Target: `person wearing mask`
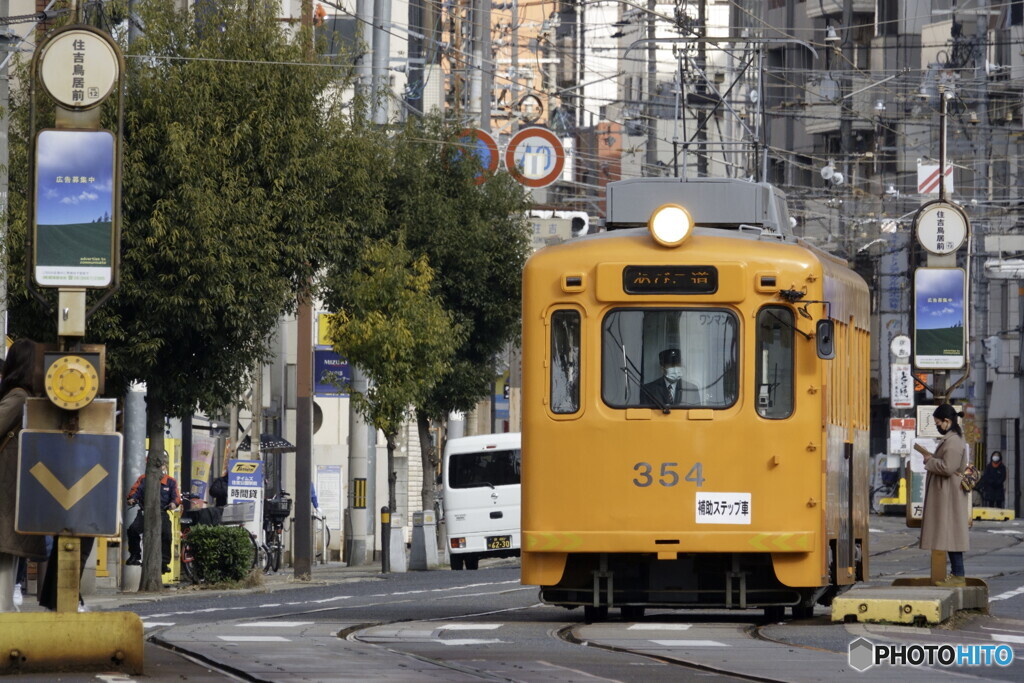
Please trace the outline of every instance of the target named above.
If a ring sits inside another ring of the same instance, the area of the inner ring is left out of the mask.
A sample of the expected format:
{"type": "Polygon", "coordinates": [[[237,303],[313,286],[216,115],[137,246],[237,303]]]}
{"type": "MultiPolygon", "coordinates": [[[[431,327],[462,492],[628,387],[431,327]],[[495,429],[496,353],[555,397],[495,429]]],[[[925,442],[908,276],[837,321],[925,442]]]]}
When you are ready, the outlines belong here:
{"type": "Polygon", "coordinates": [[[1007,476],[1006,469],[1002,462],[1000,451],[994,451],[978,483],[978,487],[984,507],[1003,508],[1005,503],[1005,483],[1007,476]]]}
{"type": "MultiPolygon", "coordinates": [[[[163,464],[160,484],[161,540],[162,573],[170,572],[171,546],[171,522],[165,511],[176,509],[181,503],[178,485],[175,479],[168,474],[167,466],[163,464]]],[[[146,475],[142,474],[136,481],[127,497],[128,505],[139,505],[139,510],[134,520],[127,530],[127,537],[129,549],[129,558],[125,563],[129,565],[142,565],[141,543],[144,530],[144,500],[146,475]]]]}
{"type": "Polygon", "coordinates": [[[667,348],[659,353],[659,361],[662,372],[662,376],[643,385],[641,399],[644,404],[654,404],[658,406],[683,405],[700,405],[700,396],[696,386],[682,379],[683,371],[680,349],[676,348],[667,348]]]}
{"type": "Polygon", "coordinates": [[[36,344],[29,339],[18,339],[9,349],[1,371],[0,390],[0,612],[9,612],[15,609],[14,599],[17,565],[20,558],[40,561],[46,559],[45,537],[19,534],[15,530],[17,470],[18,464],[19,435],[23,422],[23,407],[33,391],[33,379],[35,372],[36,344]]]}
{"type": "Polygon", "coordinates": [[[920,548],[948,552],[951,573],[943,580],[938,581],[936,585],[945,587],[966,586],[963,553],[969,549],[968,525],[969,521],[968,493],[962,489],[960,474],[967,465],[967,451],[958,419],[961,415],[948,402],[938,406],[932,414],[936,428],[942,436],[940,444],[933,454],[918,443],[914,448],[923,455],[926,472],[926,488],[920,540],[920,548]]]}

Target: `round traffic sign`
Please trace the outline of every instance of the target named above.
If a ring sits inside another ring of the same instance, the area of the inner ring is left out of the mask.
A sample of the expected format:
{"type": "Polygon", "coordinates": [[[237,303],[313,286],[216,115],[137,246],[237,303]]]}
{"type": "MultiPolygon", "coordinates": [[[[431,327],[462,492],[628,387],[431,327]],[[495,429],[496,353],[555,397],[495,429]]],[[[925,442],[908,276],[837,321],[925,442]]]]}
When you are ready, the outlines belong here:
{"type": "Polygon", "coordinates": [[[41,48],[39,59],[39,72],[40,80],[46,92],[62,106],[71,109],[87,109],[99,105],[113,90],[121,72],[121,59],[116,46],[108,37],[92,27],[76,25],[53,35],[41,48]]]}
{"type": "Polygon", "coordinates": [[[475,178],[476,185],[482,184],[497,170],[499,163],[499,154],[496,141],[489,132],[478,129],[465,129],[459,132],[458,140],[460,144],[468,148],[472,154],[476,156],[480,163],[482,171],[475,178]]]}
{"type": "Polygon", "coordinates": [[[970,225],[967,216],[957,205],[941,200],[936,200],[923,205],[915,218],[915,229],[918,241],[924,249],[933,254],[943,255],[955,252],[965,243],[970,225]]]}
{"type": "Polygon", "coordinates": [[[506,170],[521,184],[534,188],[544,187],[554,182],[561,174],[566,160],[562,143],[555,134],[545,128],[531,127],[519,131],[510,139],[505,155],[506,170]]]}

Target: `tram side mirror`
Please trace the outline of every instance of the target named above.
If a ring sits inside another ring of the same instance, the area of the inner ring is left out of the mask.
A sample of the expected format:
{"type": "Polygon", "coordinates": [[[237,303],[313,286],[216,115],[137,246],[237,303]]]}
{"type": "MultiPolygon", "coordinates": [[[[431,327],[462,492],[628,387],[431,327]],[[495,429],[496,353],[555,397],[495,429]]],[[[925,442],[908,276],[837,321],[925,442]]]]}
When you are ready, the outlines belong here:
{"type": "Polygon", "coordinates": [[[827,360],[833,359],[835,355],[834,332],[834,323],[830,318],[817,321],[815,333],[817,355],[820,359],[827,360]]]}

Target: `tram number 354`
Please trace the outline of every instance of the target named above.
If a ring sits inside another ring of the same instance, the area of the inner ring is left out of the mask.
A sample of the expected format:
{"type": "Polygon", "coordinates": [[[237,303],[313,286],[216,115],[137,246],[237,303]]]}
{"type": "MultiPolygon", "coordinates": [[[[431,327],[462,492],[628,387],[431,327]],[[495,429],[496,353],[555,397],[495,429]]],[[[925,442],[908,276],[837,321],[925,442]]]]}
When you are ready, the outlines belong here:
{"type": "MultiPolygon", "coordinates": [[[[660,485],[666,487],[673,487],[680,483],[680,464],[675,462],[650,463],[646,462],[637,462],[632,469],[638,474],[631,482],[638,487],[649,487],[656,482],[660,485]]],[[[702,475],[702,466],[699,462],[694,464],[682,479],[682,481],[692,482],[700,488],[705,480],[702,475]]]]}

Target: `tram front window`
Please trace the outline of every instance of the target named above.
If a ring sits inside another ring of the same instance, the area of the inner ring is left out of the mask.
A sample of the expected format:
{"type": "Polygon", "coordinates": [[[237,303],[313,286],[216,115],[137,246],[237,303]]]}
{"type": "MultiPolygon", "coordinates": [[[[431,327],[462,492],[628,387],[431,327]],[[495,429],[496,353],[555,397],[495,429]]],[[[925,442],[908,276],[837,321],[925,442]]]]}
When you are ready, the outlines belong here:
{"type": "Polygon", "coordinates": [[[738,320],[732,312],[718,309],[658,308],[654,309],[617,309],[607,314],[602,327],[602,397],[605,403],[616,408],[644,407],[663,408],[726,408],[736,403],[738,392],[738,320]]]}

